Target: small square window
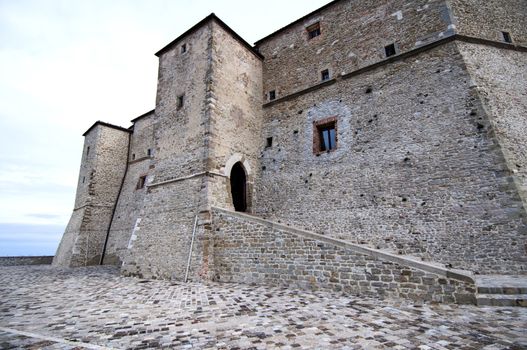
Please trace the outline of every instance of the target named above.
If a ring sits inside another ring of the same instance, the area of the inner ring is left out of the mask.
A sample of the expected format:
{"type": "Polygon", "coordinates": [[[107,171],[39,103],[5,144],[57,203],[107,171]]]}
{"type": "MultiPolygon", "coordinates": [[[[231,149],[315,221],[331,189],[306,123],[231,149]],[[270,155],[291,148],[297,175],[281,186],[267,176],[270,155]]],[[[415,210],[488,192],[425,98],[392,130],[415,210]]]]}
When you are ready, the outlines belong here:
{"type": "Polygon", "coordinates": [[[308,33],[308,38],[311,39],[321,35],[320,23],[318,22],[314,24],[306,28],[306,29],[308,33]]]}
{"type": "Polygon", "coordinates": [[[316,155],[322,152],[329,152],[335,150],[337,147],[337,117],[331,117],[314,123],[313,134],[313,151],[316,155]]]}
{"type": "Polygon", "coordinates": [[[181,95],[177,97],[177,109],[181,109],[184,105],[184,95],[181,95]]]}
{"type": "Polygon", "coordinates": [[[322,81],[326,81],[330,79],[330,74],[328,69],[324,69],[326,70],[321,71],[321,79],[322,81]]]}
{"type": "Polygon", "coordinates": [[[152,150],[151,149],[147,149],[147,155],[148,157],[152,156],[152,150]]]}
{"type": "Polygon", "coordinates": [[[141,176],[140,178],[139,176],[138,182],[136,188],[136,189],[140,189],[144,188],[146,181],[146,176],[141,176]]]}
{"type": "Polygon", "coordinates": [[[276,99],[276,92],[277,91],[273,90],[269,92],[269,100],[271,101],[276,99]]]}
{"type": "Polygon", "coordinates": [[[386,46],[385,47],[385,53],[386,57],[388,57],[392,56],[396,54],[396,49],[395,44],[391,44],[386,46]]]}
{"type": "Polygon", "coordinates": [[[273,137],[268,137],[266,140],[266,148],[268,148],[272,147],[273,141],[273,137]]]}
{"type": "Polygon", "coordinates": [[[180,51],[182,54],[187,52],[187,46],[186,44],[182,44],[180,48],[180,51]]]}
{"type": "Polygon", "coordinates": [[[512,43],[512,38],[509,32],[502,32],[502,38],[504,42],[508,43],[512,43]]]}

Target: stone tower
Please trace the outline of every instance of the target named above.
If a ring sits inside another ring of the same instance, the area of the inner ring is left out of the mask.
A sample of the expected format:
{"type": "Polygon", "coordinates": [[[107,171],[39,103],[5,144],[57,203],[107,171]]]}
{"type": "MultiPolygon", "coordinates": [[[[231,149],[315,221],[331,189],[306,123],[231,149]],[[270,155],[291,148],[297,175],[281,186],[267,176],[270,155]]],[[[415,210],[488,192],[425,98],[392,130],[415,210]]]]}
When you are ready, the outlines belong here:
{"type": "Polygon", "coordinates": [[[208,244],[208,231],[210,227],[209,211],[212,204],[233,207],[227,195],[229,169],[225,168],[226,161],[238,154],[243,155],[238,160],[245,164],[245,170],[250,178],[250,169],[256,167],[256,158],[262,114],[259,102],[262,90],[261,75],[261,57],[218,18],[212,14],[157,53],[159,60],[159,80],[155,113],[151,116],[153,125],[154,155],[148,175],[149,187],[144,199],[144,204],[135,218],[134,229],[126,254],[120,257],[123,262],[123,270],[131,274],[183,279],[192,238],[193,230],[195,235],[193,263],[200,268],[193,268],[194,273],[207,275],[211,248],[208,244]],[[195,227],[194,222],[197,214],[199,218],[195,227]]]}
{"type": "MultiPolygon", "coordinates": [[[[155,110],[133,120],[131,134],[127,168],[126,163],[127,144],[113,144],[123,152],[115,161],[121,170],[114,183],[106,183],[112,187],[112,200],[118,199],[110,229],[108,221],[95,223],[102,229],[98,239],[104,241],[107,233],[104,263],[122,264],[126,273],[169,278],[182,278],[186,268],[193,231],[195,231],[196,243],[193,264],[200,264],[199,272],[207,274],[208,259],[207,232],[211,204],[233,208],[229,177],[235,163],[242,167],[250,187],[254,179],[253,169],[257,168],[257,158],[262,118],[261,102],[262,84],[262,57],[248,44],[219,19],[213,13],[155,54],[159,57],[159,79],[155,110]],[[124,177],[120,191],[118,182],[124,177]],[[197,215],[200,219],[193,225],[197,215]]],[[[55,260],[57,264],[73,264],[62,252],[73,250],[63,242],[55,260]]],[[[85,177],[84,172],[103,165],[83,162],[80,176],[85,177]]],[[[88,261],[92,263],[98,260],[102,251],[101,246],[94,252],[88,261]]],[[[251,207],[252,196],[250,190],[246,204],[251,207]]],[[[85,143],[92,143],[89,130],[85,143]]],[[[66,230],[75,233],[77,227],[66,230]]]]}
{"type": "Polygon", "coordinates": [[[105,242],[113,215],[120,188],[125,172],[130,130],[118,127],[102,122],[96,122],[84,135],[85,139],[75,202],[74,210],[54,259],[54,263],[75,266],[95,265],[100,263],[105,242]]]}

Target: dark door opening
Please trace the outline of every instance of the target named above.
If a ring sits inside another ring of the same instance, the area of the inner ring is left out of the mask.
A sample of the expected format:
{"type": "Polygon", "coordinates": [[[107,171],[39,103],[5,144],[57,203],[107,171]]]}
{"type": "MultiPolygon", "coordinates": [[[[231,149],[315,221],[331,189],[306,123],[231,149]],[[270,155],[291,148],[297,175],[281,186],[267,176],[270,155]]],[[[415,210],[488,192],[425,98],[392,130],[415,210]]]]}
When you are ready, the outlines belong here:
{"type": "Polygon", "coordinates": [[[246,197],[246,176],[245,171],[241,163],[237,162],[233,167],[231,171],[230,181],[231,187],[231,192],[233,200],[233,204],[236,211],[245,212],[247,208],[246,197]]]}

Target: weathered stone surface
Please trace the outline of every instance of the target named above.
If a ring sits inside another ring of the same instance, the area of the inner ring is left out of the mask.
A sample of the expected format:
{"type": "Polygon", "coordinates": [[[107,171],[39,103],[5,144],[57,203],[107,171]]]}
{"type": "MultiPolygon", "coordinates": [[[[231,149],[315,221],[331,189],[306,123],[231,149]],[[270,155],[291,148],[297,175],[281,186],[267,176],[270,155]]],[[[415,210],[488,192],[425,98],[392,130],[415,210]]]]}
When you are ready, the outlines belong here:
{"type": "Polygon", "coordinates": [[[0,347],[7,349],[95,349],[99,347],[118,349],[186,349],[287,349],[294,348],[317,349],[524,349],[527,345],[525,326],[527,322],[527,309],[504,307],[479,307],[467,305],[416,304],[406,300],[383,300],[340,292],[299,290],[295,288],[260,286],[232,283],[180,283],[120,277],[117,269],[110,267],[96,267],[69,269],[46,266],[0,267],[0,293],[2,300],[0,311],[0,347]]]}
{"type": "Polygon", "coordinates": [[[123,185],[117,204],[112,224],[104,259],[105,264],[121,265],[123,258],[131,244],[132,234],[136,239],[137,231],[134,236],[134,232],[140,224],[141,212],[147,188],[145,187],[152,181],[152,173],[153,157],[155,154],[155,146],[154,137],[155,115],[153,111],[134,122],[128,161],[129,162],[123,185]],[[139,179],[146,176],[144,188],[139,188],[139,179]]]}
{"type": "MultiPolygon", "coordinates": [[[[367,242],[373,247],[414,255],[460,268],[486,273],[507,271],[523,272],[527,270],[526,254],[522,243],[525,239],[524,208],[508,171],[508,166],[495,135],[490,129],[491,122],[480,97],[471,87],[472,79],[454,42],[423,53],[345,80],[295,99],[264,108],[267,122],[264,126],[264,135],[273,137],[277,145],[263,150],[262,165],[266,168],[257,179],[257,214],[320,233],[355,242],[367,242]],[[329,116],[338,116],[338,148],[333,152],[317,155],[310,150],[313,134],[312,123],[329,116]],[[478,129],[478,123],[485,124],[484,129],[478,129]]],[[[519,149],[524,150],[524,142],[513,142],[519,149]]]]}
{"type": "MultiPolygon", "coordinates": [[[[321,82],[321,70],[329,69],[331,77],[335,78],[383,60],[385,56],[385,46],[396,42],[397,52],[404,52],[453,34],[452,19],[447,2],[440,0],[427,1],[387,0],[370,0],[366,1],[341,1],[330,7],[305,18],[280,32],[257,42],[256,46],[265,57],[264,66],[264,94],[275,89],[278,99],[321,82]],[[321,35],[309,40],[306,28],[316,22],[320,23],[321,35]]],[[[268,96],[263,95],[265,99],[269,102],[268,96]]]]}
{"type": "Polygon", "coordinates": [[[415,301],[428,301],[443,302],[452,300],[458,303],[475,303],[475,286],[473,282],[466,282],[409,267],[331,244],[296,235],[286,230],[241,218],[219,210],[212,210],[212,227],[215,233],[214,242],[215,279],[219,281],[251,283],[265,283],[313,289],[330,289],[349,293],[408,298],[415,301]]]}
{"type": "Polygon", "coordinates": [[[421,271],[407,259],[399,264],[351,252],[309,239],[292,238],[281,232],[268,232],[247,222],[227,223],[212,212],[212,206],[233,210],[231,171],[236,164],[244,169],[247,209],[249,213],[330,237],[445,266],[485,274],[527,274],[526,238],[527,174],[526,138],[527,10],[523,0],[477,2],[452,0],[335,1],[250,46],[213,14],[157,53],[160,59],[156,109],[134,120],[128,145],[128,131],[100,126],[87,133],[85,144],[96,152],[82,161],[78,192],[75,209],[54,261],[73,266],[98,263],[104,250],[104,263],[121,265],[124,274],[182,280],[190,271],[189,278],[282,283],[407,297],[414,300],[473,301],[474,287],[468,281],[452,283],[459,275],[440,276],[421,271]],[[327,123],[335,123],[336,149],[321,153],[318,130],[327,123]],[[321,34],[310,39],[307,27],[319,23],[321,34]],[[386,58],[385,46],[394,43],[395,55],[386,58]],[[504,43],[503,31],[510,34],[514,43],[504,43]],[[322,70],[330,71],[322,82],[322,70]],[[272,89],[277,99],[268,100],[272,89]]]}
{"type": "Polygon", "coordinates": [[[526,46],[527,42],[527,17],[525,14],[527,11],[527,5],[525,1],[521,0],[488,0],[484,2],[476,0],[448,0],[451,9],[455,20],[456,30],[461,34],[496,41],[503,41],[502,31],[506,31],[510,33],[514,43],[526,46]]]}
{"type": "Polygon", "coordinates": [[[102,123],[96,123],[85,135],[85,140],[79,177],[74,210],[53,260],[53,265],[64,266],[82,266],[99,264],[103,251],[114,208],[119,195],[120,189],[126,169],[126,159],[128,152],[129,134],[127,130],[102,123]]]}

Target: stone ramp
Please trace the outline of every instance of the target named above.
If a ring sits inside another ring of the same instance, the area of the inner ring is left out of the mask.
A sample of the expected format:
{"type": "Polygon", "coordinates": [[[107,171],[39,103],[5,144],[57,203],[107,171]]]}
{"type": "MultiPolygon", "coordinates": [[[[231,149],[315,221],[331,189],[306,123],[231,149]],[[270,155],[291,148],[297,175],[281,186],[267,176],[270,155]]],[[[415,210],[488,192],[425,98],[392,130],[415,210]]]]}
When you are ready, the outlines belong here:
{"type": "Polygon", "coordinates": [[[215,232],[214,254],[215,264],[215,274],[219,281],[264,284],[294,285],[301,288],[316,289],[331,289],[348,293],[410,299],[417,302],[427,301],[445,303],[476,304],[476,288],[472,273],[468,271],[458,270],[408,257],[329,237],[281,224],[243,213],[212,207],[212,228],[215,232]]]}
{"type": "Polygon", "coordinates": [[[476,301],[478,306],[514,306],[527,307],[527,276],[488,275],[481,275],[475,277],[477,289],[476,301]]]}
{"type": "Polygon", "coordinates": [[[214,207],[213,210],[244,220],[264,225],[278,231],[338,247],[354,253],[363,254],[381,261],[399,265],[409,269],[414,269],[437,275],[447,279],[475,285],[474,302],[455,300],[459,303],[473,303],[483,306],[526,306],[527,294],[527,276],[487,275],[475,275],[469,271],[449,268],[441,264],[428,261],[422,261],[419,257],[401,255],[342,240],[336,239],[275,222],[251,215],[214,207]]]}
{"type": "Polygon", "coordinates": [[[444,267],[444,265],[427,261],[422,261],[419,257],[406,255],[400,255],[384,250],[377,249],[364,245],[326,236],[269,220],[245,213],[231,211],[223,208],[213,207],[214,210],[244,219],[260,223],[271,227],[280,230],[309,239],[313,239],[317,241],[327,243],[344,248],[353,250],[355,252],[365,254],[395,263],[399,263],[409,267],[416,268],[425,271],[438,274],[446,277],[450,277],[461,281],[474,282],[474,275],[469,271],[444,267]]]}

